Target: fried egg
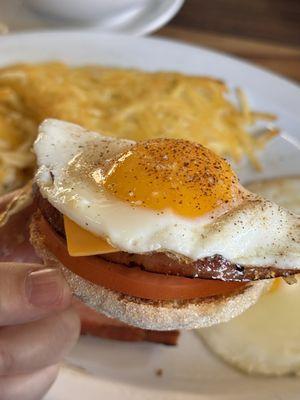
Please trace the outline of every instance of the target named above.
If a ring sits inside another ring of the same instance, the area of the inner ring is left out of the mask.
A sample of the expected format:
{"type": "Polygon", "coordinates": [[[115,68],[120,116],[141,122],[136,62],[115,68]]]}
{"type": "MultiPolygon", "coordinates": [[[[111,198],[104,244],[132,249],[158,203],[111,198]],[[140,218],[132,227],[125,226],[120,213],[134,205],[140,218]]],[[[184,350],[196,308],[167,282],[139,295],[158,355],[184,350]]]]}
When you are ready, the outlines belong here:
{"type": "MultiPolygon", "coordinates": [[[[300,321],[299,317],[300,299],[300,281],[298,276],[298,282],[289,286],[282,278],[277,278],[269,291],[261,297],[257,303],[241,315],[229,322],[220,324],[211,328],[205,328],[197,331],[213,352],[232,365],[248,373],[271,375],[300,374],[300,321]]],[[[300,177],[274,179],[257,182],[248,185],[249,189],[262,195],[295,212],[300,213],[300,177]]]]}
{"type": "Polygon", "coordinates": [[[279,268],[300,268],[300,244],[299,217],[276,205],[242,188],[236,175],[226,161],[199,144],[184,140],[168,139],[156,139],[137,142],[105,136],[95,132],[91,132],[71,123],[49,119],[40,126],[39,135],[34,145],[38,166],[36,181],[42,195],[58,210],[85,230],[104,239],[115,248],[130,253],[146,253],[156,251],[174,253],[192,260],[200,259],[218,254],[233,263],[249,266],[275,266],[279,268]]]}

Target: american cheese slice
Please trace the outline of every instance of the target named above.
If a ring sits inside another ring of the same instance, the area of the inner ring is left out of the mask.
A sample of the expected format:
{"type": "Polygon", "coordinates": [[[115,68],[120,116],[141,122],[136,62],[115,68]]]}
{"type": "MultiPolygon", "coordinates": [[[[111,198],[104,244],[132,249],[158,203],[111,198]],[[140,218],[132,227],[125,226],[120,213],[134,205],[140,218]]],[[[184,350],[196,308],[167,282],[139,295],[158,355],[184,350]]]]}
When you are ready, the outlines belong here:
{"type": "Polygon", "coordinates": [[[115,252],[120,251],[113,247],[104,239],[93,234],[82,228],[74,222],[68,218],[69,217],[64,216],[64,224],[68,251],[71,256],[87,256],[115,252]]]}

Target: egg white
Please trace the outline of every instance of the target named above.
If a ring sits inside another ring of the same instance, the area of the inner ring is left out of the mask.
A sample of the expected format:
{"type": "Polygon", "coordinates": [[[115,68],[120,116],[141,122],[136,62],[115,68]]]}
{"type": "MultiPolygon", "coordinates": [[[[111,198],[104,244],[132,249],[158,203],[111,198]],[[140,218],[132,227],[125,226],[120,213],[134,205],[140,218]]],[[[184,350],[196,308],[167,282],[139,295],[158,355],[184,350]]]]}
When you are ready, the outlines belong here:
{"type": "MultiPolygon", "coordinates": [[[[279,375],[295,373],[300,374],[300,321],[299,317],[300,299],[300,276],[298,276],[298,282],[290,286],[281,279],[270,291],[263,295],[257,303],[241,315],[231,321],[209,328],[198,330],[199,334],[213,351],[226,361],[244,371],[250,373],[272,375],[279,375]]],[[[283,206],[287,206],[290,210],[299,212],[300,208],[300,177],[292,177],[290,178],[282,178],[252,183],[248,188],[256,191],[271,200],[275,200],[283,206]]]]}
{"type": "Polygon", "coordinates": [[[279,268],[300,268],[300,240],[299,217],[276,205],[255,195],[250,195],[242,202],[233,203],[228,207],[195,219],[189,219],[175,214],[170,210],[166,210],[162,213],[139,206],[133,206],[126,202],[122,202],[105,191],[104,187],[92,185],[84,173],[91,163],[103,163],[112,157],[129,149],[135,143],[129,140],[106,137],[98,133],[88,131],[76,125],[58,120],[48,119],[42,123],[34,148],[37,157],[38,169],[36,176],[36,181],[42,195],[56,208],[83,228],[95,234],[106,238],[112,245],[121,250],[132,253],[144,253],[156,251],[170,251],[194,260],[218,254],[234,263],[259,267],[275,265],[279,268]]]}

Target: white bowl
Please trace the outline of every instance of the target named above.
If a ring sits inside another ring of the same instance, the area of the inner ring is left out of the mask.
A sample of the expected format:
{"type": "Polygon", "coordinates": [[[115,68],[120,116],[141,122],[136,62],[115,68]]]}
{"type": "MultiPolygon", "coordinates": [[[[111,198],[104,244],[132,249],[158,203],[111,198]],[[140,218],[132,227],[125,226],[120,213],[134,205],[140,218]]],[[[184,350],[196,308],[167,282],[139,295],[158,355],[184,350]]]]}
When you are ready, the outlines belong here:
{"type": "Polygon", "coordinates": [[[128,25],[129,31],[132,29],[136,30],[135,25],[139,26],[142,24],[150,26],[144,31],[152,31],[162,26],[172,18],[183,4],[184,0],[25,0],[23,5],[27,5],[42,16],[48,18],[55,18],[61,20],[65,20],[67,23],[72,22],[78,22],[88,24],[96,24],[104,26],[108,30],[126,31],[128,25]]]}
{"type": "Polygon", "coordinates": [[[86,22],[109,18],[118,14],[119,14],[143,7],[150,1],[147,0],[26,0],[25,3],[29,4],[33,9],[45,15],[67,19],[86,22]]]}

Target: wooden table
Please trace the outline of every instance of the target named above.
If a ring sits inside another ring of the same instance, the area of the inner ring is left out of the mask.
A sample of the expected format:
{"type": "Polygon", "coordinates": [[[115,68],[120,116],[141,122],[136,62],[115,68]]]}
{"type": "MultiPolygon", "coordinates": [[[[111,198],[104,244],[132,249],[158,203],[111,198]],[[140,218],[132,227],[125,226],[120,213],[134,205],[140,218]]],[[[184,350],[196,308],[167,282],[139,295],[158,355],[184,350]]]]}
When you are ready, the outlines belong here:
{"type": "Polygon", "coordinates": [[[226,52],[243,58],[300,82],[300,0],[187,0],[178,14],[170,23],[155,34],[188,42],[226,52]]]}

